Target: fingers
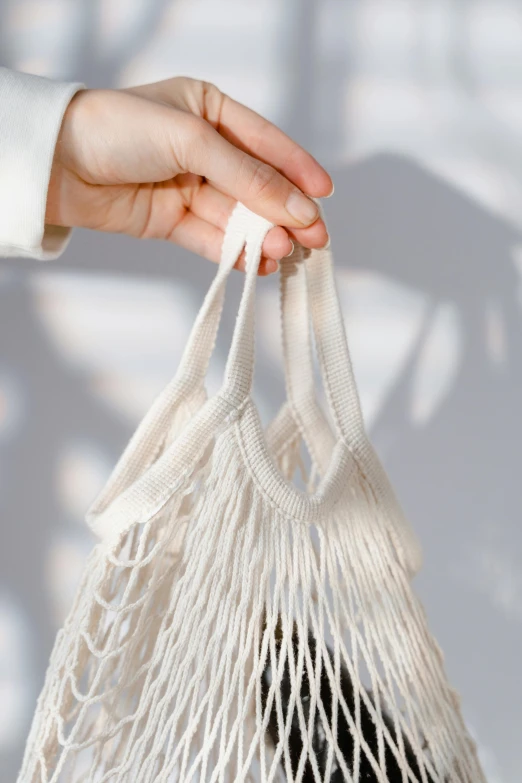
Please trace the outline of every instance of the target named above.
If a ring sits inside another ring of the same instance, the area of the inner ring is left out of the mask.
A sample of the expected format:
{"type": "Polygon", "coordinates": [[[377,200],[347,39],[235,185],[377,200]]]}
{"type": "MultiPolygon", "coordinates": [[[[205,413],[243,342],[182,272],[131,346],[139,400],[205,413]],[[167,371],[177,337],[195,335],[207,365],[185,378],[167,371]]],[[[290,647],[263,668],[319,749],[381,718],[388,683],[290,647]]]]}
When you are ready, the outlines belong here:
{"type": "MultiPolygon", "coordinates": [[[[185,192],[184,198],[185,202],[195,214],[220,228],[224,231],[231,213],[237,201],[230,196],[217,190],[214,186],[208,183],[201,184],[199,178],[183,175],[177,179],[182,184],[182,188],[185,192]],[[187,189],[183,188],[183,181],[187,181],[187,189]]],[[[310,227],[303,230],[285,230],[281,227],[278,232],[270,232],[271,241],[264,245],[263,250],[267,256],[278,260],[290,253],[292,248],[291,239],[306,247],[313,248],[323,248],[328,238],[322,221],[317,221],[310,227]],[[277,237],[280,241],[276,244],[277,237]]]]}
{"type": "Polygon", "coordinates": [[[305,193],[314,197],[326,197],[332,193],[333,183],[328,173],[311,155],[276,126],[254,111],[229,97],[212,84],[184,77],[178,77],[151,84],[130,88],[128,92],[192,113],[206,120],[227,140],[250,155],[272,166],[305,193]]]}
{"type": "MultiPolygon", "coordinates": [[[[168,239],[181,246],[216,263],[219,263],[224,235],[222,230],[188,211],[183,218],[175,227],[168,239]]],[[[275,272],[278,267],[277,260],[266,256],[265,248],[281,242],[276,232],[284,231],[277,227],[270,231],[265,240],[262,257],[259,268],[259,274],[263,276],[275,272]]],[[[243,252],[234,267],[244,272],[245,266],[245,257],[243,252]]]]}
{"type": "Polygon", "coordinates": [[[218,130],[225,138],[252,156],[268,164],[279,171],[290,181],[306,194],[315,197],[327,197],[332,193],[333,183],[328,173],[311,155],[276,126],[252,110],[224,95],[220,106],[218,130]]]}
{"type": "Polygon", "coordinates": [[[317,234],[322,236],[324,245],[328,238],[323,222],[318,220],[319,215],[318,206],[285,177],[270,165],[251,156],[231,143],[222,136],[206,121],[191,115],[175,111],[177,121],[172,128],[172,142],[177,166],[206,178],[219,190],[242,202],[253,211],[274,223],[295,230],[303,230],[318,221],[317,234]]]}
{"type": "MultiPolygon", "coordinates": [[[[203,183],[190,195],[190,209],[193,214],[218,228],[224,232],[236,202],[233,198],[216,190],[211,184],[203,183]]],[[[263,246],[263,254],[268,258],[278,260],[292,252],[292,243],[286,231],[281,227],[277,226],[268,233],[263,246]]]]}

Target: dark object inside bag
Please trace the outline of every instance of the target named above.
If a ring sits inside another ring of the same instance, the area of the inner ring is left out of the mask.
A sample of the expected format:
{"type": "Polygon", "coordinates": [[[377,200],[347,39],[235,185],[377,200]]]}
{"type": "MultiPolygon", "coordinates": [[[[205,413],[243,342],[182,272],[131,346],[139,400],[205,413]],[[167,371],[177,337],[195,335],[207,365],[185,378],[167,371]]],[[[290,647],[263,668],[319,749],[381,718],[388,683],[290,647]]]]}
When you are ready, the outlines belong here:
{"type": "MultiPolygon", "coordinates": [[[[354,779],[355,783],[377,783],[382,779],[374,769],[386,770],[387,783],[400,783],[416,781],[420,783],[436,783],[425,769],[423,776],[419,762],[409,740],[402,734],[402,743],[392,719],[382,711],[382,719],[394,741],[394,750],[384,736],[381,741],[384,745],[381,757],[379,751],[379,732],[368,707],[355,690],[346,667],[341,664],[340,673],[340,685],[347,709],[355,722],[358,701],[360,734],[364,739],[373,758],[373,765],[364,747],[360,748],[358,777],[354,779]],[[401,769],[397,756],[407,763],[407,772],[401,769]]],[[[326,783],[345,783],[346,778],[334,753],[327,782],[325,777],[329,756],[329,735],[335,708],[337,718],[337,744],[350,774],[354,776],[354,737],[340,703],[335,704],[324,659],[321,664],[320,686],[318,696],[324,710],[324,719],[316,706],[311,744],[314,753],[320,779],[326,783]]],[[[302,767],[301,759],[304,749],[300,724],[304,718],[305,727],[309,726],[313,698],[306,662],[304,663],[298,699],[302,709],[301,721],[295,704],[290,718],[292,687],[288,657],[285,653],[280,687],[282,722],[281,726],[275,697],[271,703],[267,732],[274,746],[277,747],[290,719],[291,726],[288,736],[290,764],[293,778],[302,767]]],[[[273,667],[269,648],[265,669],[262,676],[262,709],[266,712],[269,690],[273,680],[273,667]]],[[[308,753],[302,777],[302,783],[314,783],[317,779],[308,753]]],[[[273,663],[279,670],[282,640],[282,632],[279,622],[275,630],[276,659],[273,663]]],[[[307,644],[315,677],[316,667],[317,645],[314,637],[309,634],[307,644]]],[[[294,667],[298,661],[300,639],[295,625],[292,637],[294,667]]],[[[328,655],[335,672],[333,654],[327,646],[328,655]]],[[[285,766],[284,754],[281,758],[281,765],[285,766]]],[[[374,703],[368,691],[368,698],[374,703]]]]}

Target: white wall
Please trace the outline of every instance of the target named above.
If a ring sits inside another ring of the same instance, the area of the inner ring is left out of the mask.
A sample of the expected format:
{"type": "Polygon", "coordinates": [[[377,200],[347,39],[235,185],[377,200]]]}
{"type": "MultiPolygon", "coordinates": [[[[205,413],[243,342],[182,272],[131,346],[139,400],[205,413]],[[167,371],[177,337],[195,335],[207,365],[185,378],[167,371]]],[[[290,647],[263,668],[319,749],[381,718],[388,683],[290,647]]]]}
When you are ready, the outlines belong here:
{"type": "MultiPolygon", "coordinates": [[[[519,241],[522,222],[522,3],[510,0],[191,0],[0,0],[0,63],[60,78],[79,78],[91,86],[118,86],[184,74],[204,77],[276,121],[303,143],[331,170],[337,190],[326,206],[357,377],[371,433],[425,548],[425,566],[416,582],[476,740],[491,783],[518,783],[522,778],[522,682],[519,666],[522,650],[522,482],[519,476],[522,457],[522,327],[519,241]]],[[[2,263],[0,278],[0,781],[11,783],[20,761],[22,745],[55,632],[66,612],[86,553],[93,544],[83,522],[83,513],[151,399],[173,372],[191,322],[215,269],[175,247],[78,231],[63,260],[45,266],[17,261],[2,263]]],[[[277,330],[277,280],[261,284],[258,395],[265,419],[275,412],[283,395],[277,330]]],[[[234,315],[231,302],[210,383],[217,384],[234,315]]],[[[240,276],[234,275],[232,297],[238,293],[240,276]]]]}

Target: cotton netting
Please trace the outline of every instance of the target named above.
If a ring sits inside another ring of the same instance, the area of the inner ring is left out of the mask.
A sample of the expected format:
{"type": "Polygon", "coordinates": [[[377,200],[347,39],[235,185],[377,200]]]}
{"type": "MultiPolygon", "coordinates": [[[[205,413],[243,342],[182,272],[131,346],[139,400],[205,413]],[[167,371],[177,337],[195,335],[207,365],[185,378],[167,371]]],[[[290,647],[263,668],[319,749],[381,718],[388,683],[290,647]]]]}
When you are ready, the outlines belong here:
{"type": "MultiPolygon", "coordinates": [[[[292,405],[285,406],[267,433],[263,433],[256,407],[248,395],[235,404],[184,395],[161,408],[162,436],[148,449],[132,504],[112,509],[114,526],[92,552],[68,619],[58,635],[28,743],[19,781],[23,783],[195,783],[276,782],[331,783],[480,783],[484,780],[473,745],[462,721],[458,700],[446,681],[441,652],[428,631],[424,613],[410,586],[411,573],[402,549],[396,507],[384,501],[362,452],[340,443],[333,454],[329,477],[311,457],[312,475],[304,476],[309,492],[298,492],[292,483],[296,469],[301,470],[302,422],[292,405]],[[165,480],[164,463],[169,465],[170,483],[165,480]],[[122,510],[136,517],[129,525],[122,510]]],[[[112,480],[111,492],[127,496],[135,485],[112,480]]],[[[258,241],[249,254],[258,261],[261,245],[258,241]]]]}

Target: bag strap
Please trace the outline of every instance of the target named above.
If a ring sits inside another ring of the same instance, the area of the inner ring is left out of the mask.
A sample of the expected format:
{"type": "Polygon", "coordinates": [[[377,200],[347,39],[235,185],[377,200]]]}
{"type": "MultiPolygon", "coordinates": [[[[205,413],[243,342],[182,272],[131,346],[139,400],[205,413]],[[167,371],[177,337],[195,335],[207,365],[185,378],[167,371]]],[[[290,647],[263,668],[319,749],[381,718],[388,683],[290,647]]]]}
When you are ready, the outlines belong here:
{"type": "Polygon", "coordinates": [[[89,511],[87,516],[90,527],[99,527],[96,520],[102,508],[107,508],[111,502],[142,476],[149,466],[155,461],[169,431],[173,412],[182,400],[189,399],[203,389],[209,363],[214,350],[223,308],[226,286],[229,276],[244,247],[248,227],[244,210],[237,205],[230,218],[225,231],[219,267],[199,311],[182,355],[176,374],[155,400],[134,433],[113,470],[103,490],[89,511]]]}
{"type": "MultiPolygon", "coordinates": [[[[298,415],[303,412],[302,420],[310,442],[315,434],[326,431],[323,423],[317,423],[325,417],[316,418],[318,407],[313,394],[313,384],[310,380],[311,366],[307,347],[308,313],[310,313],[321,372],[330,411],[335,424],[337,439],[343,442],[352,454],[380,504],[386,509],[392,521],[394,538],[409,573],[415,573],[421,565],[421,550],[415,535],[404,515],[387,476],[376,453],[366,435],[359,398],[348,348],[343,316],[334,277],[332,257],[328,248],[305,254],[305,264],[297,264],[295,268],[296,287],[298,278],[306,279],[307,296],[304,301],[301,293],[298,331],[305,350],[305,362],[300,364],[295,357],[287,364],[288,376],[298,415]],[[305,393],[299,398],[299,378],[308,373],[305,393]]],[[[246,210],[244,217],[247,224],[247,254],[245,287],[239,310],[222,394],[234,406],[239,407],[249,397],[252,387],[254,360],[254,312],[256,280],[262,242],[267,229],[264,219],[246,210]]],[[[287,356],[294,352],[294,345],[288,345],[287,356]]],[[[291,320],[288,314],[287,327],[291,320]]]]}
{"type": "Polygon", "coordinates": [[[274,226],[270,222],[252,212],[242,204],[238,203],[230,220],[242,228],[245,238],[245,282],[237,316],[229,356],[226,363],[225,380],[220,395],[229,401],[232,406],[240,406],[250,394],[252,387],[254,368],[255,323],[255,295],[262,245],[267,232],[274,226]]]}
{"type": "Polygon", "coordinates": [[[313,262],[313,254],[307,253],[297,244],[291,256],[281,260],[280,271],[280,298],[281,324],[286,390],[289,410],[302,437],[307,446],[313,462],[321,475],[325,475],[335,444],[335,439],[324,413],[316,398],[309,310],[307,299],[306,276],[306,265],[313,262]]]}
{"type": "MultiPolygon", "coordinates": [[[[118,535],[135,522],[144,521],[162,507],[175,489],[176,483],[228,415],[234,413],[249,397],[252,385],[254,364],[254,310],[257,275],[263,241],[272,224],[238,204],[233,212],[225,235],[221,264],[198,317],[175,379],[152,407],[129,444],[107,485],[90,510],[87,520],[96,533],[104,538],[118,535]],[[190,388],[196,388],[204,376],[213,347],[221,313],[225,279],[246,245],[246,273],[223,385],[219,394],[207,402],[178,438],[156,459],[164,415],[174,398],[179,401],[190,388]]],[[[384,472],[365,435],[360,408],[347,347],[342,315],[333,277],[331,257],[328,251],[315,251],[312,263],[297,265],[296,274],[307,279],[306,311],[309,303],[323,381],[340,441],[348,447],[367,476],[374,492],[391,510],[400,548],[410,570],[414,570],[419,560],[415,539],[402,519],[395,497],[384,472]]]]}
{"type": "MultiPolygon", "coordinates": [[[[218,270],[205,297],[190,334],[175,376],[155,400],[133,435],[109,478],[105,491],[115,496],[136,480],[155,459],[168,433],[172,415],[181,398],[189,399],[203,388],[211,357],[214,351],[222,313],[228,277],[243,248],[252,224],[251,213],[238,203],[235,208],[226,227],[218,270]]],[[[325,471],[335,441],[321,409],[313,403],[313,370],[309,331],[306,327],[307,339],[298,358],[294,360],[294,346],[305,332],[299,327],[304,321],[309,322],[305,301],[298,301],[306,295],[303,277],[289,280],[282,267],[281,286],[281,303],[286,385],[291,411],[314,460],[321,472],[325,471]],[[304,390],[311,381],[312,387],[306,400],[303,393],[294,394],[294,390],[304,390]]],[[[260,224],[263,237],[272,226],[266,221],[260,224]]],[[[302,249],[298,245],[295,252],[302,257],[302,249]]]]}
{"type": "MultiPolygon", "coordinates": [[[[87,521],[92,530],[107,543],[111,541],[135,523],[141,523],[149,519],[163,507],[191,466],[226,417],[236,409],[233,393],[227,400],[227,380],[219,394],[205,403],[174,442],[161,453],[161,446],[168,431],[172,411],[181,401],[201,388],[214,347],[223,305],[226,280],[246,244],[247,271],[233,338],[237,353],[239,346],[238,330],[249,316],[248,312],[265,235],[273,225],[258,216],[253,222],[253,214],[241,204],[237,204],[228,222],[222,248],[220,265],[196,320],[177,372],[173,380],[159,396],[143,419],[123,453],[104,488],[88,511],[87,521]]],[[[249,359],[253,365],[253,344],[249,359]]],[[[251,379],[252,371],[251,367],[246,377],[251,379]]]]}
{"type": "MultiPolygon", "coordinates": [[[[298,334],[304,350],[300,360],[295,356],[287,361],[289,384],[294,398],[301,399],[309,406],[313,392],[313,375],[310,379],[311,362],[307,337],[310,310],[321,371],[329,405],[337,430],[337,436],[352,446],[365,440],[365,436],[361,410],[347,344],[343,318],[334,278],[332,260],[329,250],[316,250],[306,266],[295,264],[295,286],[288,285],[288,275],[283,293],[285,297],[294,295],[294,308],[285,301],[284,308],[286,329],[298,334]],[[301,396],[298,391],[300,381],[304,382],[307,391],[301,396]],[[306,276],[307,297],[299,291],[306,276]]],[[[224,386],[221,393],[234,405],[240,406],[251,391],[253,378],[255,325],[254,320],[256,279],[263,239],[272,224],[238,204],[237,209],[241,207],[241,219],[246,231],[246,280],[236,322],[231,349],[227,363],[224,386]]],[[[287,359],[294,351],[294,345],[289,345],[287,340],[287,359]]]]}

